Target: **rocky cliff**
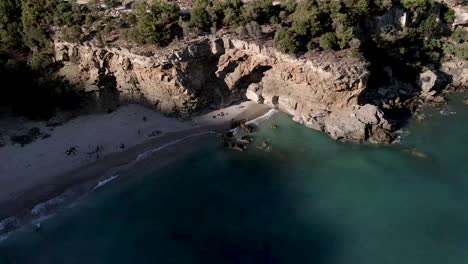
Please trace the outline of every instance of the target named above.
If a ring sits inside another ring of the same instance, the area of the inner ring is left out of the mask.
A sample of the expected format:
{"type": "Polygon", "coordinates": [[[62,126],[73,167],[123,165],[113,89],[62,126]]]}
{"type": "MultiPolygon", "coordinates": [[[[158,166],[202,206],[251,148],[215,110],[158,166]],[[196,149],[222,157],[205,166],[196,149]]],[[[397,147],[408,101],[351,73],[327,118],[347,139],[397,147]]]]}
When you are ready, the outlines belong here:
{"type": "Polygon", "coordinates": [[[180,48],[169,48],[141,54],[121,48],[99,48],[90,44],[80,45],[59,41],[55,41],[56,60],[64,65],[59,72],[70,81],[80,85],[103,100],[134,101],[141,102],[151,105],[163,113],[186,116],[191,115],[206,107],[222,107],[245,98],[277,108],[291,115],[297,121],[309,127],[326,132],[335,139],[358,141],[370,140],[376,142],[389,142],[391,138],[391,126],[377,107],[370,105],[358,106],[358,98],[365,89],[369,73],[365,61],[349,57],[346,53],[324,52],[310,53],[299,58],[283,54],[271,47],[225,37],[220,38],[204,37],[190,42],[180,48]]]}
{"type": "Polygon", "coordinates": [[[446,74],[449,78],[451,80],[449,80],[452,86],[458,89],[468,89],[468,61],[454,58],[450,60],[443,62],[440,70],[446,74]]]}

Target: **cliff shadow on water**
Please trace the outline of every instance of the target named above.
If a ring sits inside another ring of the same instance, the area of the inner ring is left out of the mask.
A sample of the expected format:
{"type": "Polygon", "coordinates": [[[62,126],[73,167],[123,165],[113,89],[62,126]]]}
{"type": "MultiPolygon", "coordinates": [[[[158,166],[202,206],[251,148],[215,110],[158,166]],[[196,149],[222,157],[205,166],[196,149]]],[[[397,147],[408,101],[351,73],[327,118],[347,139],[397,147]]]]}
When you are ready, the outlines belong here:
{"type": "Polygon", "coordinates": [[[93,196],[92,200],[53,223],[44,225],[44,230],[29,237],[19,249],[15,243],[0,246],[0,260],[4,260],[6,264],[18,261],[25,263],[65,263],[75,259],[91,263],[104,260],[109,263],[152,263],[157,260],[162,263],[257,263],[261,264],[301,262],[322,264],[330,263],[335,253],[343,246],[337,226],[323,218],[318,212],[305,214],[296,207],[304,199],[300,194],[303,187],[299,187],[297,195],[292,195],[285,165],[286,159],[274,163],[266,153],[244,153],[220,152],[204,147],[198,148],[204,155],[193,155],[165,168],[163,174],[154,171],[147,174],[138,174],[142,169],[136,168],[129,172],[130,177],[120,176],[123,181],[93,196]],[[114,243],[109,244],[109,236],[114,243]],[[74,230],[68,233],[72,225],[74,230]],[[69,243],[63,244],[64,239],[69,243]]]}
{"type": "Polygon", "coordinates": [[[170,192],[196,197],[194,202],[187,202],[185,198],[179,199],[169,205],[159,205],[157,210],[165,213],[162,219],[157,220],[163,230],[166,230],[170,243],[183,244],[192,251],[196,252],[193,259],[188,259],[189,264],[195,260],[206,263],[287,263],[292,258],[298,262],[324,264],[329,262],[340,243],[335,234],[338,229],[317,214],[313,218],[313,223],[306,221],[292,205],[295,198],[286,193],[278,178],[284,176],[283,167],[272,165],[271,160],[245,157],[241,157],[229,161],[221,166],[217,164],[207,173],[205,167],[217,158],[211,157],[201,164],[193,164],[197,158],[184,163],[193,168],[196,173],[202,172],[201,179],[194,179],[192,174],[182,167],[174,171],[174,175],[184,175],[187,182],[176,187],[170,192]],[[195,191],[192,186],[198,186],[207,180],[211,186],[197,187],[195,191]],[[187,213],[193,217],[188,221],[182,216],[187,213]],[[219,178],[218,171],[222,171],[223,175],[219,178]]]}

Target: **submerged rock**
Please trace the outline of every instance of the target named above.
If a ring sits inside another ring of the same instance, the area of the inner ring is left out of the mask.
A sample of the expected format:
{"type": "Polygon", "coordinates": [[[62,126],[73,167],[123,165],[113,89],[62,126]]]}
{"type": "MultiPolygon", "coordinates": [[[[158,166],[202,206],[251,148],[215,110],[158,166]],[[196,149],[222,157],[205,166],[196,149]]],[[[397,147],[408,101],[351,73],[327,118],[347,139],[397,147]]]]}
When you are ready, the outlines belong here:
{"type": "Polygon", "coordinates": [[[252,142],[252,137],[248,135],[245,135],[240,138],[236,138],[232,132],[229,132],[225,134],[224,133],[223,138],[225,147],[235,150],[239,151],[243,151],[247,150],[248,145],[252,142]]]}
{"type": "Polygon", "coordinates": [[[247,145],[251,143],[252,143],[252,137],[248,135],[245,135],[243,136],[238,140],[237,141],[243,144],[247,145]]]}
{"type": "Polygon", "coordinates": [[[244,132],[248,133],[252,133],[254,129],[255,128],[251,125],[247,124],[246,123],[245,121],[241,121],[239,125],[239,128],[243,130],[244,132]]]}
{"type": "Polygon", "coordinates": [[[245,144],[236,140],[225,141],[225,146],[230,149],[242,152],[247,150],[247,144],[245,144]]]}
{"type": "Polygon", "coordinates": [[[257,145],[257,148],[265,151],[271,151],[271,145],[265,140],[264,140],[259,144],[261,145],[257,145]]]}
{"type": "Polygon", "coordinates": [[[416,157],[425,159],[429,157],[427,153],[421,151],[413,148],[413,149],[410,150],[410,154],[416,157]]]}

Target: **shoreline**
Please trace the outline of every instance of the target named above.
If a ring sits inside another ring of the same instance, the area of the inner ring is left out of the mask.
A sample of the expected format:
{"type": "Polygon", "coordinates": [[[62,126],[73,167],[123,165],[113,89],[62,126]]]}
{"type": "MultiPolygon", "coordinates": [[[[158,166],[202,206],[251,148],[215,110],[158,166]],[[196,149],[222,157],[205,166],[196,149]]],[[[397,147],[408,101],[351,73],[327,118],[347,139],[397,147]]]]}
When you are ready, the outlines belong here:
{"type": "MultiPolygon", "coordinates": [[[[245,105],[234,115],[214,123],[210,124],[213,112],[193,118],[198,125],[187,129],[164,133],[156,137],[145,140],[141,143],[129,147],[123,151],[113,152],[97,160],[64,173],[51,176],[44,176],[41,180],[30,183],[25,183],[21,192],[8,199],[0,199],[0,242],[2,237],[29,224],[33,224],[34,220],[45,217],[77,200],[81,197],[99,188],[112,178],[119,180],[118,176],[119,172],[124,172],[132,168],[141,161],[172,149],[190,149],[190,147],[181,147],[184,142],[197,142],[204,138],[228,131],[232,120],[241,120],[245,119],[249,121],[267,114],[270,109],[260,105],[250,103],[245,105]]],[[[158,161],[161,165],[177,161],[181,154],[177,153],[169,155],[162,155],[158,161]]],[[[214,111],[215,112],[226,111],[226,108],[214,111]]]]}

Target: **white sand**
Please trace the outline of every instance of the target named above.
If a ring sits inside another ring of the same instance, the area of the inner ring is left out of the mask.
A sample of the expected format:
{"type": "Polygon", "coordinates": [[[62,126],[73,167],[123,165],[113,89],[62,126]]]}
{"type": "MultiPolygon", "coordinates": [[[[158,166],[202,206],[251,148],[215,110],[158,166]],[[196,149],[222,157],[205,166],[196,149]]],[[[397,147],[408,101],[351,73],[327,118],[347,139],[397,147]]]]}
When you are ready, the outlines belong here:
{"type": "Polygon", "coordinates": [[[246,111],[262,112],[257,105],[251,102],[244,103],[208,113],[187,121],[183,121],[166,117],[159,113],[138,105],[130,105],[124,106],[109,114],[96,114],[78,117],[52,129],[46,126],[46,122],[29,122],[23,123],[0,120],[0,128],[3,135],[9,136],[23,132],[32,127],[38,127],[44,133],[51,134],[49,138],[39,139],[23,147],[9,143],[5,146],[0,148],[0,202],[13,201],[18,197],[24,196],[25,192],[35,186],[42,184],[47,180],[58,176],[67,178],[67,173],[95,162],[104,157],[117,152],[122,152],[129,148],[164,135],[170,132],[188,132],[197,128],[208,131],[216,127],[229,125],[231,119],[244,115],[246,111]],[[66,150],[73,146],[77,150],[75,155],[67,155],[66,150]],[[151,137],[148,135],[157,130],[162,131],[159,135],[151,137]],[[102,146],[98,154],[88,154],[95,150],[97,146],[102,146]],[[121,144],[125,144],[125,148],[120,148],[121,144]],[[142,121],[145,116],[147,121],[142,121]]]}

